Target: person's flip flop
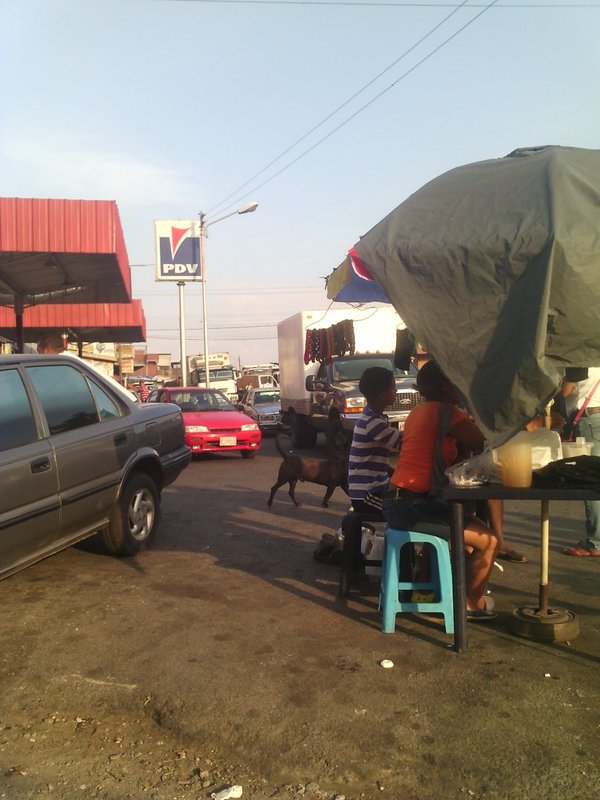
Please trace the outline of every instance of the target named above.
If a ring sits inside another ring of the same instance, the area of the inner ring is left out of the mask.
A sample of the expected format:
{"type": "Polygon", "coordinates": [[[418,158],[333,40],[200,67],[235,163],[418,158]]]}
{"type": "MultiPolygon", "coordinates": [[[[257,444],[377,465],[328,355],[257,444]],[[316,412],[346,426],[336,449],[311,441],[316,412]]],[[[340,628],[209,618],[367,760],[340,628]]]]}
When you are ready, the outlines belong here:
{"type": "Polygon", "coordinates": [[[515,563],[525,563],[528,559],[522,554],[514,550],[510,549],[503,552],[496,552],[496,558],[499,559],[515,563]]]}
{"type": "Polygon", "coordinates": [[[585,547],[577,546],[566,548],[561,549],[563,553],[570,556],[579,557],[600,557],[600,550],[591,550],[585,547]]]}
{"type": "Polygon", "coordinates": [[[497,613],[483,609],[477,609],[475,610],[467,610],[466,615],[467,621],[474,622],[486,622],[491,621],[497,618],[497,613]]]}

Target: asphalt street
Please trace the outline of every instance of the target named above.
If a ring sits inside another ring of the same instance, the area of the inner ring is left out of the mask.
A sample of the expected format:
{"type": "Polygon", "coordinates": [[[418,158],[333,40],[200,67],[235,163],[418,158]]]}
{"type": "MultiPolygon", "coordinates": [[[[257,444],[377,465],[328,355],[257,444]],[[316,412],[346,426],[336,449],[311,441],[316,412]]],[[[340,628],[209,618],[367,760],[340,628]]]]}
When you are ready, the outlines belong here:
{"type": "Polygon", "coordinates": [[[505,623],[514,606],[535,604],[538,580],[539,504],[508,504],[506,534],[509,543],[529,556],[527,564],[504,564],[504,572],[494,569],[491,586],[500,618],[492,624],[469,627],[470,652],[457,656],[437,618],[402,617],[393,635],[380,633],[376,582],[363,587],[345,603],[337,598],[338,568],[314,561],[311,554],[323,534],[336,532],[349,503],[341,490],[336,490],[327,510],[319,506],[325,489],[304,482],[297,486],[298,509],[281,488],[270,510],[266,502],[280,462],[272,439],[266,439],[259,455],[250,461],[231,455],[198,458],[163,495],[163,520],[153,547],[132,559],[113,559],[93,540],[65,551],[1,582],[0,798],[141,798],[194,800],[235,782],[249,798],[286,797],[413,800],[475,797],[498,800],[596,800],[600,795],[600,642],[599,559],[568,559],[559,549],[582,535],[583,511],[581,503],[551,503],[550,603],[577,613],[582,633],[572,642],[548,645],[510,635],[505,623]],[[393,669],[381,669],[381,659],[393,660],[393,669]]]}

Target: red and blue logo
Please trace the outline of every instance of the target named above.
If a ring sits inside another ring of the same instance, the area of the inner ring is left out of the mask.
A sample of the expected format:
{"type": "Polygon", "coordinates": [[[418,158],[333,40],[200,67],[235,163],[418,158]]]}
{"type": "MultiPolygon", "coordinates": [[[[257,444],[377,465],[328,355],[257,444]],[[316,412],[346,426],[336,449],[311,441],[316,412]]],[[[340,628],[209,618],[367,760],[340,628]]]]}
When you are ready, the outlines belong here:
{"type": "Polygon", "coordinates": [[[199,222],[190,221],[156,221],[155,226],[157,253],[157,280],[194,281],[202,280],[200,260],[200,247],[199,222]]]}

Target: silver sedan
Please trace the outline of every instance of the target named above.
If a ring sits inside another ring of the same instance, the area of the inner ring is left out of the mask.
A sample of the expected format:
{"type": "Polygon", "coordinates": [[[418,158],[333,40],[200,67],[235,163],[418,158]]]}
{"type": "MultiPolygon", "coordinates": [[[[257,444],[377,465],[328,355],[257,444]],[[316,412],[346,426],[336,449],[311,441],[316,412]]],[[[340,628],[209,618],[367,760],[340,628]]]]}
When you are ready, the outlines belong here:
{"type": "Polygon", "coordinates": [[[257,422],[260,428],[264,432],[281,430],[282,422],[280,402],[280,392],[278,388],[249,388],[245,393],[238,407],[245,413],[257,422]]]}

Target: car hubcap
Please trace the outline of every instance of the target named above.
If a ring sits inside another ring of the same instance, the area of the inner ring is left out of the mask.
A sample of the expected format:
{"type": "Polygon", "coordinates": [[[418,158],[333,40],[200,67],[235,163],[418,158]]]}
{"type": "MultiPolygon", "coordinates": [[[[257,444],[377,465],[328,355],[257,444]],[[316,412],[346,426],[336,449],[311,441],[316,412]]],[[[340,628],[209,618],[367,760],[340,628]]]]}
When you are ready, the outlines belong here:
{"type": "Polygon", "coordinates": [[[152,529],[155,514],[154,501],[152,494],[146,487],[135,492],[130,505],[128,517],[130,534],[136,541],[142,541],[147,538],[152,529]]]}

